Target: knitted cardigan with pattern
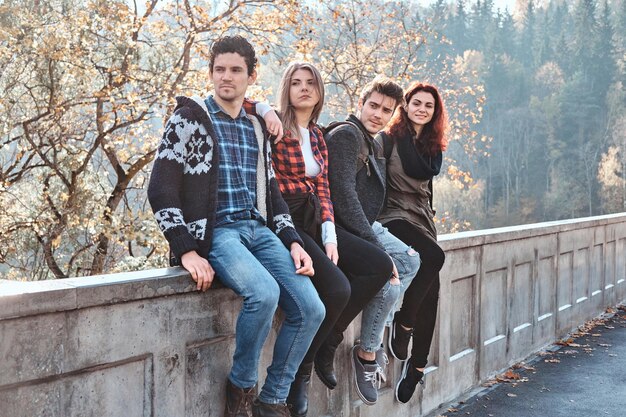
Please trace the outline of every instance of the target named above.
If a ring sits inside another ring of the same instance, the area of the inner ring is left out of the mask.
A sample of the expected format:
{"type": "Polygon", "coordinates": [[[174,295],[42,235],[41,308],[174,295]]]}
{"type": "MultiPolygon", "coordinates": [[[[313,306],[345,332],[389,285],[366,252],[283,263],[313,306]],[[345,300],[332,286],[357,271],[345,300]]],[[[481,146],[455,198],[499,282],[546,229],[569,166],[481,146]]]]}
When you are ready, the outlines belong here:
{"type": "MultiPolygon", "coordinates": [[[[148,189],[148,198],[158,224],[169,243],[171,255],[170,264],[180,265],[180,258],[184,253],[195,250],[200,256],[207,258],[211,248],[213,232],[216,220],[219,154],[216,135],[204,100],[198,97],[177,97],[176,109],[166,124],[164,133],[156,154],[148,189]]],[[[257,208],[286,247],[294,242],[303,243],[295,229],[287,205],[282,198],[272,167],[270,142],[262,120],[255,116],[247,115],[253,124],[259,146],[257,169],[257,208]]]]}

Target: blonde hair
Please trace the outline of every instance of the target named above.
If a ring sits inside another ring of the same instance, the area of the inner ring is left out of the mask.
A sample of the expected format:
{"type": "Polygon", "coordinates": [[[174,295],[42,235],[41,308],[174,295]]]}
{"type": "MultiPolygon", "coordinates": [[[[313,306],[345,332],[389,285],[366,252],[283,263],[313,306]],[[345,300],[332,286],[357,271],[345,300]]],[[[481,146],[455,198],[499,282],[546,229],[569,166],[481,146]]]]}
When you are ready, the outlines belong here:
{"type": "Polygon", "coordinates": [[[304,69],[310,71],[314,79],[319,98],[318,102],[314,107],[311,115],[310,122],[316,123],[321,113],[324,101],[324,84],[320,72],[311,63],[303,62],[291,62],[283,73],[278,90],[277,105],[281,114],[283,124],[285,131],[289,130],[291,134],[301,139],[294,108],[291,104],[289,97],[291,80],[294,74],[297,70],[304,69]]]}

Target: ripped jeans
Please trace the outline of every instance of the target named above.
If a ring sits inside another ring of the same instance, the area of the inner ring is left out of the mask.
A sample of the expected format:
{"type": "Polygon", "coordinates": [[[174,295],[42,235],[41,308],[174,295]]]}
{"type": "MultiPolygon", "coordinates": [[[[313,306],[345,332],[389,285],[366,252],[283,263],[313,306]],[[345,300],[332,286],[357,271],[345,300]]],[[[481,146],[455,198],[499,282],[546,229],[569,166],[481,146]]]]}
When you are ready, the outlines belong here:
{"type": "Polygon", "coordinates": [[[376,220],[372,226],[373,231],[395,263],[399,275],[400,285],[391,285],[389,280],[385,285],[364,308],[362,313],[361,336],[361,348],[367,352],[375,352],[380,348],[383,338],[385,325],[388,319],[392,315],[395,306],[415,276],[421,264],[419,254],[391,233],[376,220]]]}

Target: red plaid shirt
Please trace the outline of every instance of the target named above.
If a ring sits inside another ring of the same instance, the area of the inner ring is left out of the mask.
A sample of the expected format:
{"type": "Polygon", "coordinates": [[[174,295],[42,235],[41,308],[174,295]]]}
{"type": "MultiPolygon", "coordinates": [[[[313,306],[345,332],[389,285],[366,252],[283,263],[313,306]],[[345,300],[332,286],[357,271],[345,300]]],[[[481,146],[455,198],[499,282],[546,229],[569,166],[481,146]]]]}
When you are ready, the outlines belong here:
{"type": "Polygon", "coordinates": [[[256,107],[256,105],[257,101],[255,101],[246,97],[247,98],[244,98],[243,104],[242,106],[244,110],[248,115],[252,115],[257,116],[256,107]]]}
{"type": "Polygon", "coordinates": [[[321,130],[314,124],[310,124],[309,127],[311,147],[314,157],[320,168],[320,173],[315,177],[307,177],[305,171],[305,162],[299,140],[287,131],[280,142],[272,145],[272,158],[276,176],[282,194],[307,193],[314,193],[320,200],[322,222],[329,221],[334,222],[334,212],[331,200],[328,179],[328,151],[321,130]]]}
{"type": "MultiPolygon", "coordinates": [[[[309,127],[311,147],[315,160],[320,166],[320,173],[314,178],[306,176],[304,159],[298,137],[293,136],[287,131],[279,143],[272,145],[272,158],[278,184],[283,194],[305,193],[309,192],[317,195],[320,201],[322,222],[329,221],[334,222],[334,212],[331,200],[328,179],[328,154],[326,145],[321,131],[317,125],[311,123],[309,127]]],[[[245,97],[243,107],[247,114],[256,115],[256,102],[245,97]]]]}

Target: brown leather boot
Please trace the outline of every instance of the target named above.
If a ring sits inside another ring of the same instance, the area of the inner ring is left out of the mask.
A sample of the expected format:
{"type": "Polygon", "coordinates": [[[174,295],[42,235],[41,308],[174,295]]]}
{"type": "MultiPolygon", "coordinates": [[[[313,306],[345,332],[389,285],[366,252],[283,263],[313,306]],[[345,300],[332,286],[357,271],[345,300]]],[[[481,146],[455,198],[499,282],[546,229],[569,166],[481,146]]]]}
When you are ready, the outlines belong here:
{"type": "Polygon", "coordinates": [[[261,402],[257,397],[253,402],[252,407],[252,411],[253,417],[290,417],[290,413],[287,405],[283,403],[281,404],[269,404],[261,402]]]}
{"type": "Polygon", "coordinates": [[[232,384],[230,380],[227,378],[226,395],[226,402],[225,406],[224,417],[251,417],[251,405],[256,392],[256,385],[246,390],[239,388],[232,384]]]}

